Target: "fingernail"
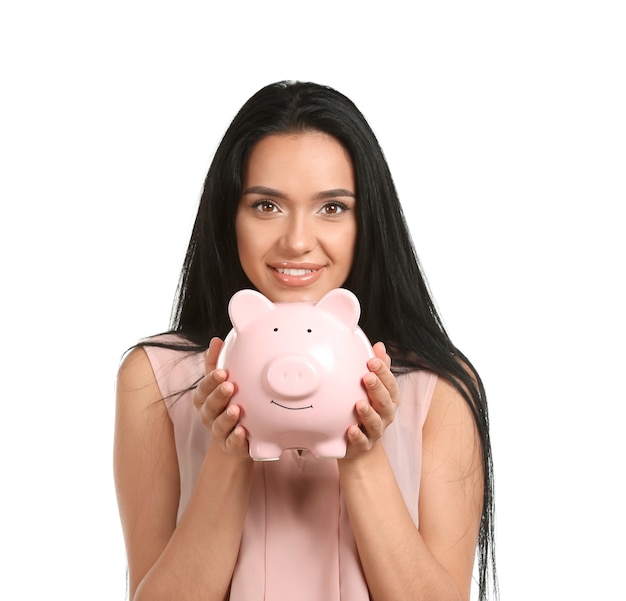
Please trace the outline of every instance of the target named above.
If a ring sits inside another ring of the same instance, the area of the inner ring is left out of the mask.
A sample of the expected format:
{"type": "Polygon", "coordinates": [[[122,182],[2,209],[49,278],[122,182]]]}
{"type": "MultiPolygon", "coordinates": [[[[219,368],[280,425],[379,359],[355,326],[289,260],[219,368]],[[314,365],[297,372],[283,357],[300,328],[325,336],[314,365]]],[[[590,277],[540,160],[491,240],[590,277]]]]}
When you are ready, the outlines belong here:
{"type": "Polygon", "coordinates": [[[374,387],[376,384],[377,379],[375,375],[370,373],[366,374],[364,378],[366,385],[370,387],[374,387]]]}
{"type": "Polygon", "coordinates": [[[377,358],[374,358],[369,361],[369,368],[375,371],[381,368],[382,364],[381,360],[377,358]]]}
{"type": "Polygon", "coordinates": [[[370,404],[364,401],[361,401],[357,403],[357,409],[360,413],[365,414],[369,413],[370,408],[370,404]]]}

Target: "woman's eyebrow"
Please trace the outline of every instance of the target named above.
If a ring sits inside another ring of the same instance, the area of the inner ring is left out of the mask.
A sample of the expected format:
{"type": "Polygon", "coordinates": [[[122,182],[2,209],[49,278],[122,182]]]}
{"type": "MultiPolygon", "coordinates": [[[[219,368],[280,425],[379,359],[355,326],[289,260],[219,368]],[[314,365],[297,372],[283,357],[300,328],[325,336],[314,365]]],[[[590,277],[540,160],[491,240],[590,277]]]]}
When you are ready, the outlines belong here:
{"type": "Polygon", "coordinates": [[[321,199],[337,197],[349,197],[356,198],[355,193],[349,190],[345,189],[334,189],[330,190],[324,191],[318,193],[313,197],[316,199],[321,199]]]}
{"type": "MultiPolygon", "coordinates": [[[[263,195],[278,198],[287,199],[287,195],[275,189],[264,186],[251,186],[243,191],[241,195],[254,194],[263,195]]],[[[355,193],[347,189],[339,188],[319,192],[315,194],[313,198],[316,200],[338,197],[348,197],[355,198],[355,193]]]]}
{"type": "Polygon", "coordinates": [[[253,186],[244,190],[242,194],[244,195],[249,194],[256,194],[269,196],[281,198],[285,199],[286,195],[279,191],[268,187],[262,186],[253,186]]]}

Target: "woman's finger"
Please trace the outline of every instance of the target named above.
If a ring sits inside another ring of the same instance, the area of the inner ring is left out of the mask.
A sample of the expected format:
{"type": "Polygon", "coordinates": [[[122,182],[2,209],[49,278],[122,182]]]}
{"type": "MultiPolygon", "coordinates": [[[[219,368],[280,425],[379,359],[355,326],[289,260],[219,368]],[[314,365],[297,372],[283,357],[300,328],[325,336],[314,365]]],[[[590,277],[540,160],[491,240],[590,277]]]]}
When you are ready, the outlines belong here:
{"type": "Polygon", "coordinates": [[[218,358],[220,353],[223,346],[223,340],[217,337],[213,337],[210,342],[208,349],[205,353],[205,373],[209,373],[216,368],[218,358]]]}
{"type": "Polygon", "coordinates": [[[371,404],[381,417],[386,425],[393,421],[397,407],[399,403],[399,393],[396,381],[384,362],[377,358],[371,360],[368,364],[371,370],[363,379],[371,404]]]}

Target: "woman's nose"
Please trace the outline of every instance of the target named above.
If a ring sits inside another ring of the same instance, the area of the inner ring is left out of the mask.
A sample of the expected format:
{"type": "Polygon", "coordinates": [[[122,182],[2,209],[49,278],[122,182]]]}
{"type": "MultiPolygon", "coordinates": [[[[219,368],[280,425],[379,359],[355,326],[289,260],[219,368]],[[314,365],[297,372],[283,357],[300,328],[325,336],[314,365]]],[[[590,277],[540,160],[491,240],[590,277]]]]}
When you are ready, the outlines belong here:
{"type": "Polygon", "coordinates": [[[315,228],[310,217],[299,215],[295,215],[287,221],[286,226],[281,239],[281,244],[284,249],[295,256],[305,254],[310,251],[315,247],[317,238],[316,239],[315,228]]]}

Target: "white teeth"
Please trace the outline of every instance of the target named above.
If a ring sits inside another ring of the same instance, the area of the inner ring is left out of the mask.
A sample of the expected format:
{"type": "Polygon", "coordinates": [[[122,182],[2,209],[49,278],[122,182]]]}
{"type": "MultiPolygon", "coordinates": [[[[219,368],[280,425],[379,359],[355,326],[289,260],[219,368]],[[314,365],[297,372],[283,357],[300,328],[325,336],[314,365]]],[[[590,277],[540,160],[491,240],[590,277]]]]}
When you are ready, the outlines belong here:
{"type": "Polygon", "coordinates": [[[312,272],[314,270],[310,269],[293,269],[277,268],[277,272],[291,276],[302,276],[312,272]]]}

